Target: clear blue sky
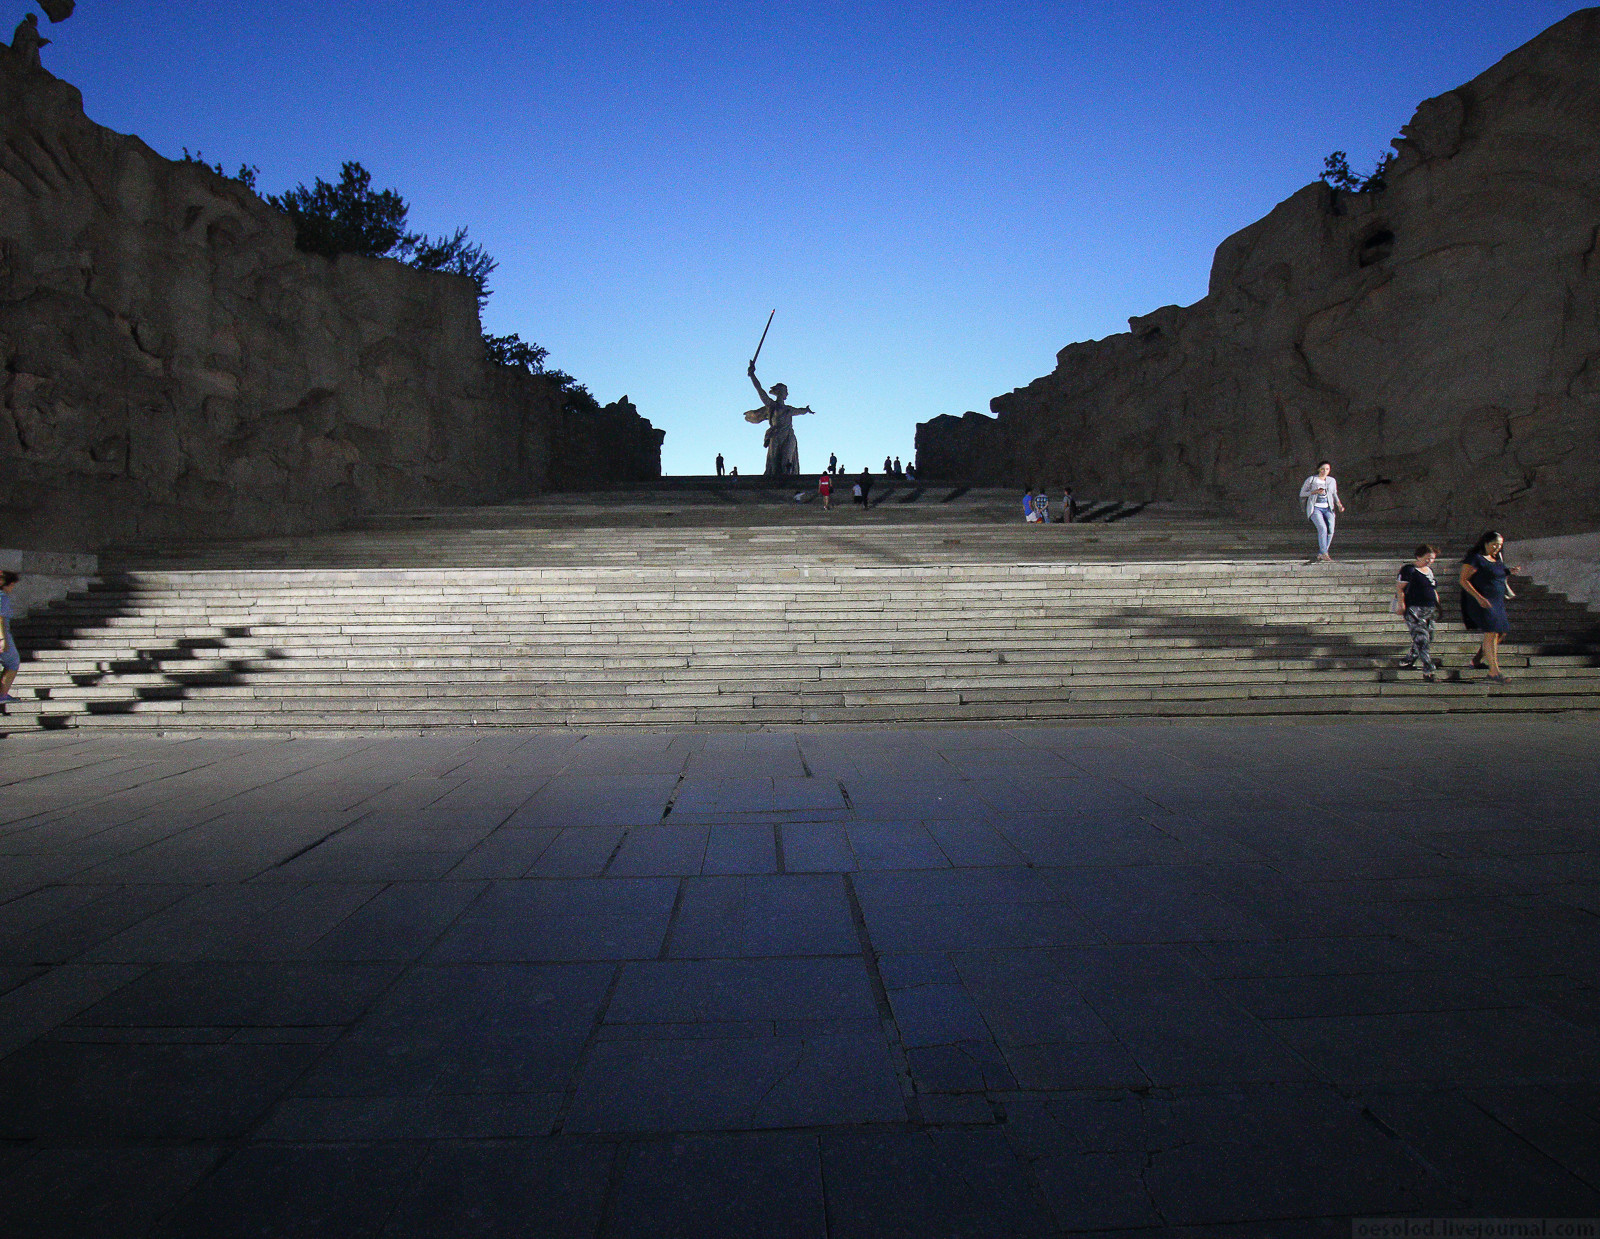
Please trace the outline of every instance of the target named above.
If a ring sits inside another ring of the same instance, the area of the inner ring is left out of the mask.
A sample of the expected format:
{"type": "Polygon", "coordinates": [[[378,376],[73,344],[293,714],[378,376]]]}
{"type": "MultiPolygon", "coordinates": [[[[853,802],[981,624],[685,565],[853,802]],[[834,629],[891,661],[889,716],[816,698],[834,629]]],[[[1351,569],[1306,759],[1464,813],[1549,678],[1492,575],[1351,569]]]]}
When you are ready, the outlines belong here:
{"type": "Polygon", "coordinates": [[[335,175],[352,158],[410,201],[412,226],[438,233],[464,223],[499,261],[484,325],[536,341],[605,402],[626,393],[665,434],[665,472],[705,472],[718,449],[744,473],[761,470],[760,432],[738,416],[756,403],[743,371],[769,310],[778,310],[759,370],[821,415],[797,421],[803,468],[820,468],[831,448],[850,469],[911,455],[915,422],[973,408],[1050,370],[1062,345],[1125,330],[1128,316],[1203,296],[1215,245],[1317,176],[1327,152],[1342,147],[1366,171],[1421,100],[1465,81],[1575,8],[1542,0],[1230,2],[1226,0],[1108,0],[1102,3],[542,3],[81,0],[72,20],[47,29],[46,66],[83,89],[88,115],[175,158],[184,145],[226,165],[258,164],[264,192],[335,175]]]}

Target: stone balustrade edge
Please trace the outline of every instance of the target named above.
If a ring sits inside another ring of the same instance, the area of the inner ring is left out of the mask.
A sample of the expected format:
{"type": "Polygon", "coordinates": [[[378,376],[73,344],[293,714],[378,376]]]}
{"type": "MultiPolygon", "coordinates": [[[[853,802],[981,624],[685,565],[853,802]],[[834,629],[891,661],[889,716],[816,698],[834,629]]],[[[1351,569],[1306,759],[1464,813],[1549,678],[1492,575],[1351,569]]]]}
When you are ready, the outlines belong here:
{"type": "Polygon", "coordinates": [[[1504,556],[1507,563],[1520,566],[1537,583],[1593,610],[1600,606],[1600,531],[1580,534],[1507,542],[1504,556]]]}
{"type": "Polygon", "coordinates": [[[98,558],[95,554],[67,552],[51,552],[0,548],[0,569],[15,571],[22,575],[13,594],[14,611],[17,618],[25,617],[29,611],[88,588],[89,580],[98,574],[98,558]]]}

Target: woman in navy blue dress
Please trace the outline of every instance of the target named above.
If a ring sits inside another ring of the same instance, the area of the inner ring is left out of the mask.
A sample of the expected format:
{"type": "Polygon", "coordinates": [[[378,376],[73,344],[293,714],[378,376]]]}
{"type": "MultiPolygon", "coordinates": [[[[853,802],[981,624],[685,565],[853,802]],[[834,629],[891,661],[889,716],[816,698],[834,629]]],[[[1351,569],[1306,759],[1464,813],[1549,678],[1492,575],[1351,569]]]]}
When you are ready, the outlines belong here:
{"type": "Polygon", "coordinates": [[[1461,590],[1461,613],[1464,627],[1483,636],[1480,651],[1472,658],[1471,666],[1489,671],[1488,680],[1499,685],[1507,682],[1498,665],[1498,646],[1510,627],[1504,603],[1515,596],[1508,586],[1507,575],[1514,570],[1505,565],[1501,556],[1504,540],[1497,531],[1488,531],[1483,534],[1462,562],[1459,579],[1461,590]]]}

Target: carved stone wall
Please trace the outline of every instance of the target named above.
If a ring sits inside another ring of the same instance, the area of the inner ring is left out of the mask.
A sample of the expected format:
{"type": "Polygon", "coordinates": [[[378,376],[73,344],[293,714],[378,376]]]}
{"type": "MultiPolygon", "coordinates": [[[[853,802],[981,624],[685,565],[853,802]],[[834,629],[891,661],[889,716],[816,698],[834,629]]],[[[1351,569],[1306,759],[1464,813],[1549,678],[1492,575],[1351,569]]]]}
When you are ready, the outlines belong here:
{"type": "Polygon", "coordinates": [[[331,526],[359,512],[392,507],[495,501],[600,476],[658,476],[660,434],[622,401],[592,420],[566,416],[548,380],[484,364],[474,286],[462,277],[420,272],[392,260],[345,256],[333,261],[296,251],[289,222],[246,188],[197,164],[165,160],[137,139],[107,131],[84,117],[79,91],[0,49],[0,461],[0,514],[10,546],[81,550],[134,539],[289,532],[331,526]]]}
{"type": "Polygon", "coordinates": [[[1321,458],[1332,459],[1345,501],[1356,512],[1405,518],[1424,530],[1499,524],[1526,533],[1594,528],[1600,512],[1600,9],[1576,12],[1464,86],[1423,103],[1397,143],[1398,161],[1383,192],[1351,194],[1312,184],[1218,247],[1206,299],[1130,320],[1130,332],[1062,349],[1054,372],[990,403],[998,417],[939,418],[918,427],[919,472],[1022,487],[1027,481],[1125,497],[1206,500],[1246,512],[1294,515],[1299,484],[1321,458]]]}

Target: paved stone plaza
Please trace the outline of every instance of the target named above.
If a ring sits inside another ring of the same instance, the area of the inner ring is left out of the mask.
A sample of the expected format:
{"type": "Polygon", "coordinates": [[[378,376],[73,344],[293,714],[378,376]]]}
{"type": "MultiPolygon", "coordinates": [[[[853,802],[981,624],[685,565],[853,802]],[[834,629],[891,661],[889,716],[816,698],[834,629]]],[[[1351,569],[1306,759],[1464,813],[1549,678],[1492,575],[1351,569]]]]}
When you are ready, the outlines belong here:
{"type": "Polygon", "coordinates": [[[1345,1236],[1355,1216],[1600,1216],[1600,724],[1590,716],[1506,716],[1026,729],[435,734],[294,740],[53,733],[4,740],[0,927],[0,1233],[22,1236],[832,1236],[1039,1236],[1090,1231],[1229,1236],[1345,1236]]]}

